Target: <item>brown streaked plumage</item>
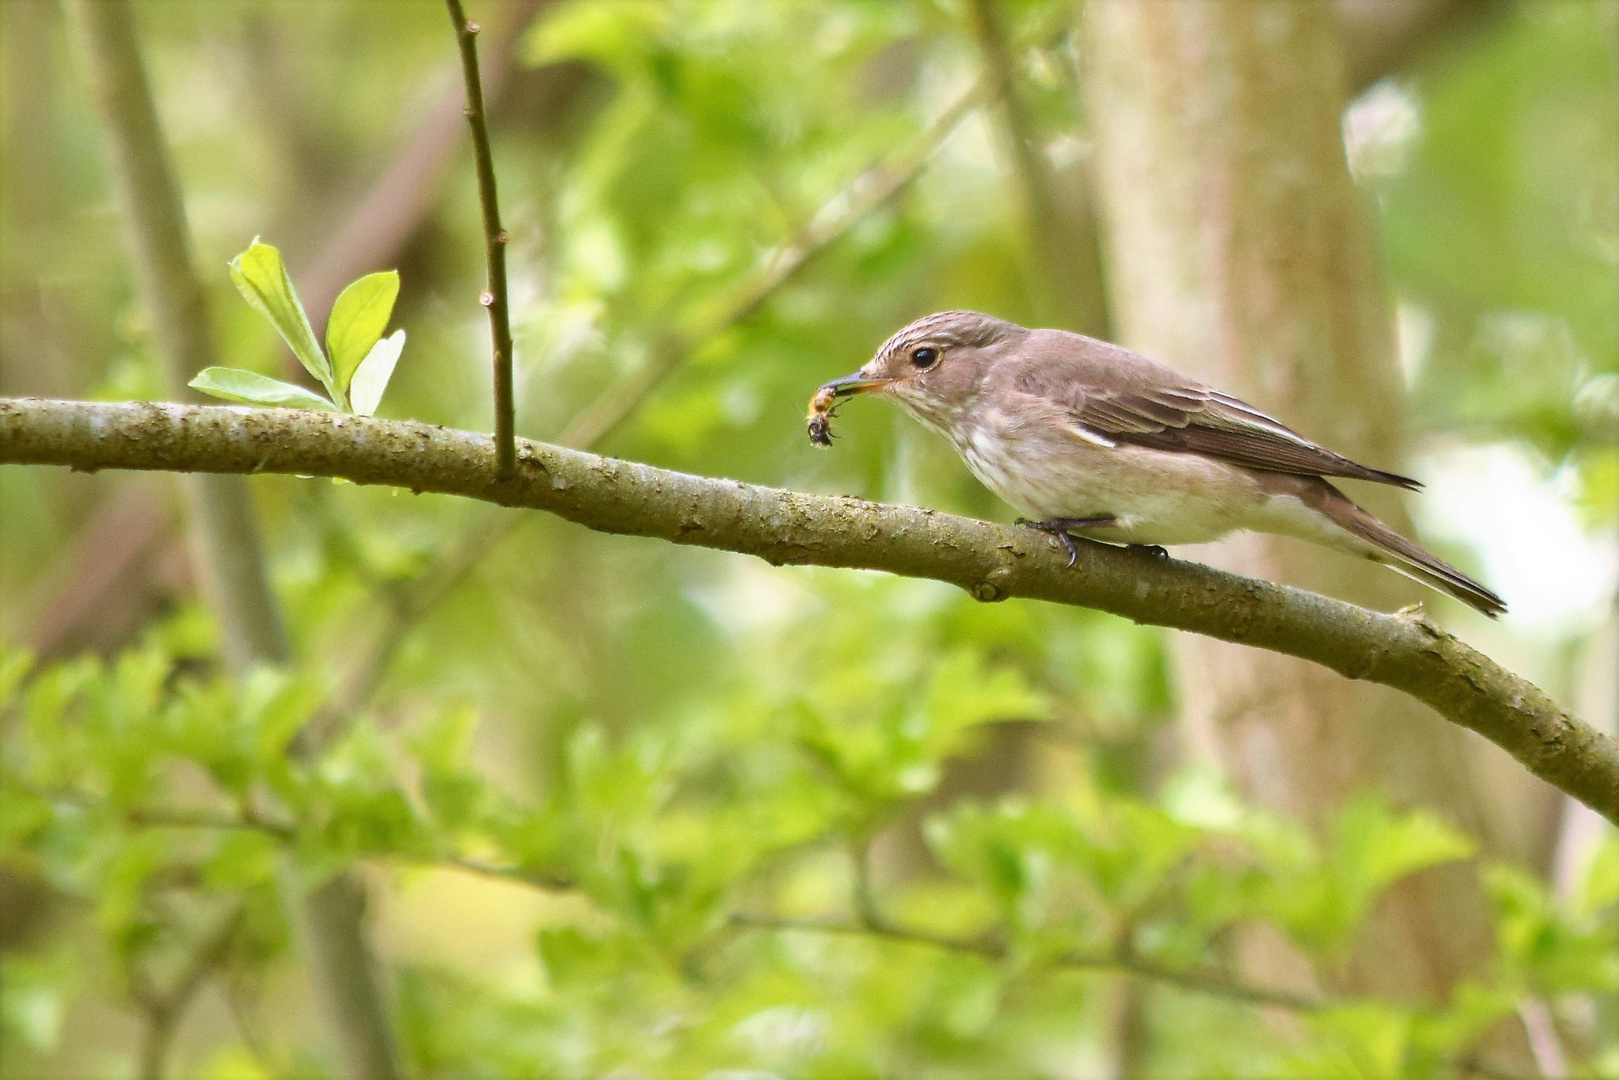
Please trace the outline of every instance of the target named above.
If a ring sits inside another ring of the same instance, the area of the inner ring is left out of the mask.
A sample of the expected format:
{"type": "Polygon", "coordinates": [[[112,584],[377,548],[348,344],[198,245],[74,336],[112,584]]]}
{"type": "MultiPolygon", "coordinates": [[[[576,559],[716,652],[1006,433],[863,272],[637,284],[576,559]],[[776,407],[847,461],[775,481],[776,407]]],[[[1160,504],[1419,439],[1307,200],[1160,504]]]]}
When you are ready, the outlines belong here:
{"type": "Polygon", "coordinates": [[[890,397],[951,441],[975,475],[1002,498],[1071,546],[1070,533],[1102,541],[1151,546],[1209,541],[1241,529],[1290,535],[1378,561],[1456,597],[1492,618],[1507,610],[1500,597],[1397,533],[1341,493],[1325,477],[1360,479],[1415,490],[1422,486],[1411,478],[1362,465],[1312,442],[1256,408],[1119,346],[1065,331],[1031,330],[981,313],[949,310],[919,319],[895,333],[860,371],[825,385],[818,396],[824,417],[827,391],[838,397],[869,391],[890,397]]]}

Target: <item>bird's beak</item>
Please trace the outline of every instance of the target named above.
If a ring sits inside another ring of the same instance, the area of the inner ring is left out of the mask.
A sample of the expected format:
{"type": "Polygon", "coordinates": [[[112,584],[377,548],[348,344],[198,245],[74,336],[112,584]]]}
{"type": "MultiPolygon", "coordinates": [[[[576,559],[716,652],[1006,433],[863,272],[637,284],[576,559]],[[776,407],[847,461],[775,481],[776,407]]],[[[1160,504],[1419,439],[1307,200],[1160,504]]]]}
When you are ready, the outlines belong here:
{"type": "Polygon", "coordinates": [[[833,391],[835,397],[848,397],[884,385],[892,381],[888,379],[868,378],[857,372],[834,380],[824,385],[821,389],[833,391]]]}

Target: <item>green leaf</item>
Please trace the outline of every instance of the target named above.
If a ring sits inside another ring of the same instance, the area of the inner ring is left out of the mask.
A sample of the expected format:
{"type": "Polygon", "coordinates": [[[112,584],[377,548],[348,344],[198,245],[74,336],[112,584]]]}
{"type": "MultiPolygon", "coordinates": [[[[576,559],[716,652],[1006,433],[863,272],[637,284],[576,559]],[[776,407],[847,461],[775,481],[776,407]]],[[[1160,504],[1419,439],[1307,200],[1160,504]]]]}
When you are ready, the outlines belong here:
{"type": "Polygon", "coordinates": [[[30,653],[0,644],[0,710],[9,705],[24,678],[34,666],[34,658],[30,653]]]}
{"type": "Polygon", "coordinates": [[[1367,906],[1374,897],[1400,879],[1429,867],[1470,857],[1475,852],[1475,843],[1436,815],[1420,808],[1397,814],[1374,796],[1360,796],[1351,801],[1340,813],[1335,825],[1334,866],[1342,876],[1344,885],[1359,906],[1367,906]]]}
{"type": "Polygon", "coordinates": [[[335,408],[332,402],[307,389],[267,377],[247,370],[217,366],[204,369],[187,384],[191,387],[213,396],[228,400],[270,406],[283,406],[331,410],[335,408]]]}
{"type": "Polygon", "coordinates": [[[1297,1071],[1312,1075],[1396,1077],[1405,1073],[1402,1067],[1410,1041],[1412,1017],[1388,1003],[1379,1001],[1350,1002],[1323,1010],[1308,1018],[1307,1023],[1319,1037],[1319,1042],[1305,1045],[1297,1071]]]}
{"type": "Polygon", "coordinates": [[[401,329],[374,345],[355,371],[350,389],[352,410],[356,414],[369,416],[374,414],[385,391],[406,340],[405,330],[401,329]]]}
{"type": "Polygon", "coordinates": [[[46,1053],[56,1048],[69,1001],[72,984],[72,968],[64,953],[44,958],[9,952],[0,961],[0,976],[6,987],[6,993],[0,996],[0,1029],[37,1053],[46,1053]]]}
{"type": "Polygon", "coordinates": [[[335,382],[338,388],[347,392],[356,370],[380,339],[390,318],[400,285],[397,270],[365,275],[348,285],[334,303],[326,331],[326,341],[335,382]]]}
{"type": "Polygon", "coordinates": [[[227,1045],[215,1050],[195,1075],[198,1080],[273,1080],[273,1074],[268,1071],[260,1060],[243,1046],[227,1045]]]}
{"type": "Polygon", "coordinates": [[[1594,914],[1619,901],[1619,838],[1610,832],[1606,837],[1599,837],[1596,850],[1591,853],[1574,898],[1577,909],[1584,912],[1594,914]]]}
{"type": "Polygon", "coordinates": [[[263,833],[247,830],[239,830],[221,834],[211,857],[206,860],[202,867],[205,882],[213,888],[223,890],[242,889],[272,880],[280,855],[280,849],[275,839],[263,833]]]}
{"type": "Polygon", "coordinates": [[[251,246],[230,262],[231,279],[246,301],[268,319],[308,371],[325,385],[336,401],[342,397],[335,389],[330,367],[321,349],[286,271],[280,251],[255,239],[251,246]]]}
{"type": "Polygon", "coordinates": [[[600,978],[612,951],[610,944],[575,927],[565,926],[558,928],[542,928],[537,935],[539,955],[547,976],[553,985],[565,988],[600,978]]]}
{"type": "Polygon", "coordinates": [[[593,60],[616,72],[632,71],[646,54],[649,45],[665,35],[671,20],[668,10],[654,0],[634,0],[628,3],[609,5],[582,3],[556,7],[529,32],[525,45],[526,58],[533,64],[553,63],[561,60],[582,59],[593,60]]]}
{"type": "Polygon", "coordinates": [[[943,749],[953,749],[965,729],[1000,720],[1044,720],[1050,715],[1050,704],[1031,687],[1021,673],[1010,667],[990,667],[979,652],[963,648],[942,659],[931,676],[925,696],[927,719],[927,739],[943,749]]]}

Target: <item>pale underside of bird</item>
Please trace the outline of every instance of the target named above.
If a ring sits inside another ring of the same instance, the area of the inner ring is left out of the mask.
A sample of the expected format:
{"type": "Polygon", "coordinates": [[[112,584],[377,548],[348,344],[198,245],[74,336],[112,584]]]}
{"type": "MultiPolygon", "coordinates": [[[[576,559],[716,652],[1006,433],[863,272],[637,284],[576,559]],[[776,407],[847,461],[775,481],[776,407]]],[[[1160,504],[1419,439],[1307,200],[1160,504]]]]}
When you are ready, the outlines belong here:
{"type": "Polygon", "coordinates": [[[823,386],[810,420],[812,437],[827,443],[826,407],[833,399],[868,392],[890,397],[953,444],[969,468],[990,490],[1073,550],[1071,535],[1104,542],[1156,546],[1209,542],[1241,530],[1290,536],[1378,562],[1456,597],[1492,618],[1507,610],[1500,597],[1382,523],[1325,479],[1352,478],[1417,490],[1422,485],[1410,478],[1364,466],[1314,443],[1240,399],[1181,376],[1167,366],[1109,343],[1065,331],[1028,329],[981,313],[954,311],[926,316],[895,333],[860,371],[823,386]]]}

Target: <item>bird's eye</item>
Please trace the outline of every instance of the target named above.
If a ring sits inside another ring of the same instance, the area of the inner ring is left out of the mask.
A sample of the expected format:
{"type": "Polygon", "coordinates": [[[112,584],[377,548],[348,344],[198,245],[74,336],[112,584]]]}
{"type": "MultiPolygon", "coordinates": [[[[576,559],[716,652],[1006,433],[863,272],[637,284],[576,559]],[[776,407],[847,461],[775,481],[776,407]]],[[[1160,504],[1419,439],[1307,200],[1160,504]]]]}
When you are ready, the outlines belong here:
{"type": "Polygon", "coordinates": [[[938,351],[931,347],[920,347],[913,352],[911,358],[913,364],[920,369],[926,369],[932,366],[938,359],[938,351]]]}

